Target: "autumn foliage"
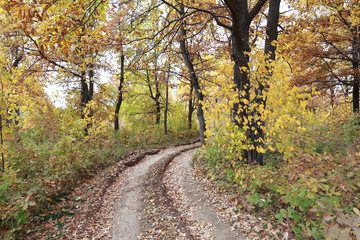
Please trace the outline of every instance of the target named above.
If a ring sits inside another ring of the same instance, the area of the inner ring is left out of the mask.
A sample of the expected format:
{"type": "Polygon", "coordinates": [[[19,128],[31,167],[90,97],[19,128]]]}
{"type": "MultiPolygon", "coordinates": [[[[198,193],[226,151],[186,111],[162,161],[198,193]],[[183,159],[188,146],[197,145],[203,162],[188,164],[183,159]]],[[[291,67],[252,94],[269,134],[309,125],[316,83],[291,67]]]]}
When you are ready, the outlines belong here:
{"type": "Polygon", "coordinates": [[[282,1],[278,0],[172,1],[62,0],[54,1],[32,0],[0,0],[0,123],[1,143],[0,221],[1,238],[22,238],[26,232],[26,226],[53,216],[52,208],[56,202],[61,201],[82,181],[95,175],[99,170],[118,162],[131,151],[189,141],[199,137],[204,148],[197,154],[196,164],[208,176],[245,201],[254,213],[264,216],[275,227],[284,226],[291,230],[291,236],[301,239],[323,239],[333,216],[340,213],[359,215],[360,182],[359,121],[360,8],[358,1],[282,1]]]}

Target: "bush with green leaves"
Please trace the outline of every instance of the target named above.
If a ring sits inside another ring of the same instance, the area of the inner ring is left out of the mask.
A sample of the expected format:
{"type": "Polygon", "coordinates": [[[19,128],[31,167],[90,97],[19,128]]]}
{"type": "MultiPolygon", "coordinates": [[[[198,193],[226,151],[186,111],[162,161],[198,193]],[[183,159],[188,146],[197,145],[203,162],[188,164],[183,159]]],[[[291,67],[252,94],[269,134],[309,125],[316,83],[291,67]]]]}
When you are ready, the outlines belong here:
{"type": "Polygon", "coordinates": [[[359,153],[360,139],[360,128],[355,117],[351,116],[340,121],[335,119],[325,124],[314,124],[300,135],[292,137],[296,139],[293,156],[285,158],[280,152],[267,150],[263,166],[255,166],[247,164],[231,157],[232,151],[227,151],[227,141],[210,145],[202,152],[198,153],[195,163],[201,168],[213,179],[219,182],[220,186],[224,187],[228,190],[245,196],[249,204],[253,205],[256,213],[261,215],[267,220],[279,223],[286,221],[291,223],[294,235],[299,239],[323,239],[325,227],[323,223],[326,216],[334,215],[339,209],[349,213],[358,208],[357,204],[360,198],[360,157],[359,153]],[[218,146],[222,146],[221,150],[218,146]]]}

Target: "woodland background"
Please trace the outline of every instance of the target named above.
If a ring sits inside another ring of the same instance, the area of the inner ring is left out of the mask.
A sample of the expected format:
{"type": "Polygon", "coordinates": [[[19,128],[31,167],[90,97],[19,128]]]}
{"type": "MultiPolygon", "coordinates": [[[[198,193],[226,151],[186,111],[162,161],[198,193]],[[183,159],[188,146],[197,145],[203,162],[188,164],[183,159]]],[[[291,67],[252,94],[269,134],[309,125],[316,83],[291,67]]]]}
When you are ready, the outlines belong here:
{"type": "Polygon", "coordinates": [[[133,150],[192,140],[200,137],[204,148],[196,155],[195,164],[225,189],[246,199],[256,213],[280,225],[285,221],[292,226],[293,235],[300,239],[322,239],[328,222],[339,212],[359,215],[360,179],[359,123],[360,5],[356,0],[298,0],[294,1],[266,0],[183,1],[171,0],[126,1],[108,0],[0,0],[0,98],[1,168],[0,203],[1,233],[4,238],[21,238],[28,224],[34,224],[34,219],[44,221],[55,214],[51,210],[53,204],[64,199],[75,186],[105,167],[113,164],[133,150]],[[66,104],[55,105],[45,90],[49,85],[60,87],[64,93],[58,97],[66,104]]]}

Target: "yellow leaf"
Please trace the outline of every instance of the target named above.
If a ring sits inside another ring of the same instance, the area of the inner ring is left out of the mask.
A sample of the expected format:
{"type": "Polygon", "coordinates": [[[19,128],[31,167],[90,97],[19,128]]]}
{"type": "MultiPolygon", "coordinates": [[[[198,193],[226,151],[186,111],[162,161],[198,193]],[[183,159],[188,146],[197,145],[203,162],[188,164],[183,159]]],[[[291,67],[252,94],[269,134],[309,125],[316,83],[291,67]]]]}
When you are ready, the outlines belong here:
{"type": "Polygon", "coordinates": [[[360,211],[356,208],[354,206],[353,211],[357,216],[360,216],[360,211]]]}

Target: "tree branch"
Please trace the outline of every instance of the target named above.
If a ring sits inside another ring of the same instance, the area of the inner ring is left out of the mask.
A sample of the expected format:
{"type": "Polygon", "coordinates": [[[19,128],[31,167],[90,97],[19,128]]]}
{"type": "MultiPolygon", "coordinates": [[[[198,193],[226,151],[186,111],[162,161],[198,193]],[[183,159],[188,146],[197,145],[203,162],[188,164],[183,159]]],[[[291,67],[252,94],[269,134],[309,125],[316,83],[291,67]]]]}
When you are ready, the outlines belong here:
{"type": "Polygon", "coordinates": [[[249,22],[251,22],[254,18],[260,11],[266,2],[268,0],[259,0],[253,8],[249,13],[249,22]]]}

